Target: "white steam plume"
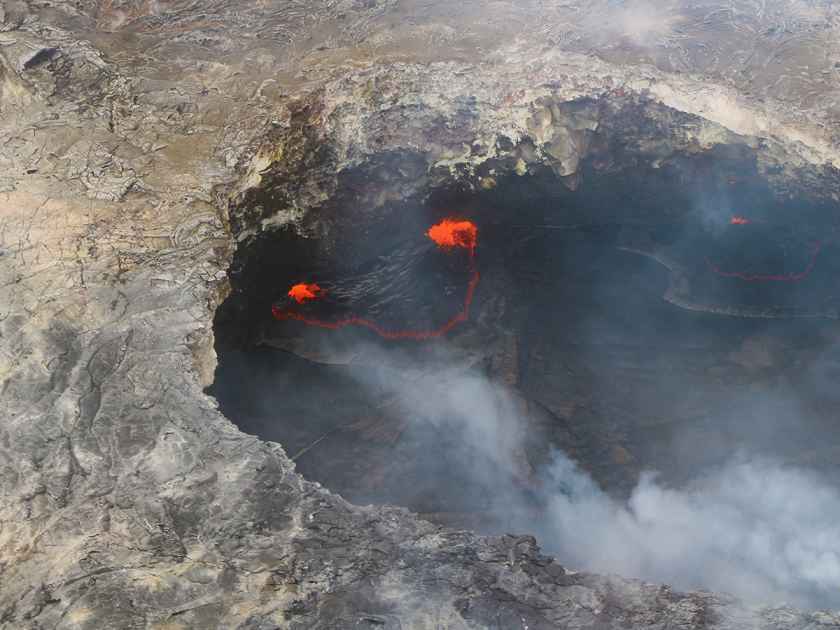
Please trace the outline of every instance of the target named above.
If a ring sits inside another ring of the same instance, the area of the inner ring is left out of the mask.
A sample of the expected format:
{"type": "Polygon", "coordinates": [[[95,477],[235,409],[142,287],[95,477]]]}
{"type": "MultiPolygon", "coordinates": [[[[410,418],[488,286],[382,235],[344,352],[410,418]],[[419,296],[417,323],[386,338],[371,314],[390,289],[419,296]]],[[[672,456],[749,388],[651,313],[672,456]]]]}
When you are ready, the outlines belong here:
{"type": "MultiPolygon", "coordinates": [[[[681,488],[666,488],[653,473],[644,474],[627,502],[618,502],[601,490],[593,480],[562,453],[555,452],[550,466],[541,471],[541,501],[546,506],[544,520],[515,523],[523,532],[539,534],[543,548],[571,568],[614,573],[672,584],[678,588],[701,588],[735,594],[752,603],[790,604],[808,607],[840,607],[840,492],[813,473],[763,459],[739,458],[681,488]]],[[[357,377],[366,385],[397,398],[407,417],[422,418],[464,443],[464,451],[481,454],[471,464],[471,475],[496,484],[499,493],[495,504],[503,521],[523,503],[513,486],[501,479],[518,475],[516,452],[521,452],[523,423],[515,399],[504,389],[483,376],[454,369],[412,370],[396,365],[393,354],[382,355],[366,350],[363,354],[380,366],[371,379],[367,370],[357,370],[357,377]]]]}

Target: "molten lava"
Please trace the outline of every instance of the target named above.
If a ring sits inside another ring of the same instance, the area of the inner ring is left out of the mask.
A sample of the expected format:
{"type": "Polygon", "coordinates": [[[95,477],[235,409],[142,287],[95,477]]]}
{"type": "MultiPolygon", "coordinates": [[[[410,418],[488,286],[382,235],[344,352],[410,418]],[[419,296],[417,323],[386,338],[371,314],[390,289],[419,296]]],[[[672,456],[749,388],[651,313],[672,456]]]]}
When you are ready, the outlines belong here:
{"type": "MultiPolygon", "coordinates": [[[[364,327],[389,340],[425,340],[444,336],[458,324],[467,320],[469,316],[469,312],[480,277],[479,273],[475,266],[475,252],[477,245],[478,228],[475,224],[467,220],[445,219],[430,228],[425,234],[442,249],[463,248],[468,250],[470,278],[461,310],[441,326],[430,330],[387,330],[369,319],[353,316],[333,321],[329,321],[308,317],[300,313],[282,309],[272,305],[272,315],[279,320],[296,320],[311,326],[334,330],[350,326],[364,327]]],[[[317,284],[296,284],[287,294],[301,304],[320,296],[322,292],[317,284]]]]}
{"type": "Polygon", "coordinates": [[[751,220],[741,216],[733,216],[730,221],[730,224],[735,225],[746,225],[751,223],[751,220]]]}
{"type": "Polygon", "coordinates": [[[445,248],[462,247],[471,250],[475,249],[477,241],[477,227],[471,221],[459,221],[451,219],[446,219],[431,227],[425,234],[440,246],[445,248]]]}
{"type": "Polygon", "coordinates": [[[300,283],[295,285],[288,291],[288,295],[300,304],[319,298],[322,293],[321,287],[317,284],[310,284],[300,283]]]}

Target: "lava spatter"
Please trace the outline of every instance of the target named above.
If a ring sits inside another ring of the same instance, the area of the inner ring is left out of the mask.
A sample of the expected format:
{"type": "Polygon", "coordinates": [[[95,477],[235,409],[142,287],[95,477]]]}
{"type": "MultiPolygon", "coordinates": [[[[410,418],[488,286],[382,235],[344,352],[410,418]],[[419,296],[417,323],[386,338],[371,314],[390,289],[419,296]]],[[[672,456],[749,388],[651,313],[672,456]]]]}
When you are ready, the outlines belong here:
{"type": "Polygon", "coordinates": [[[475,224],[469,221],[461,221],[450,219],[446,219],[431,227],[425,234],[441,247],[445,248],[462,247],[468,249],[473,252],[477,243],[477,228],[475,224]]]}
{"type": "Polygon", "coordinates": [[[288,296],[295,300],[299,304],[303,304],[311,300],[317,299],[322,296],[323,292],[321,288],[318,284],[313,284],[300,283],[293,286],[288,292],[288,296]]]}
{"type": "MultiPolygon", "coordinates": [[[[426,235],[442,249],[464,248],[470,253],[468,262],[470,277],[462,307],[457,313],[438,328],[426,330],[389,330],[368,319],[354,316],[331,321],[309,317],[301,313],[272,306],[272,315],[279,320],[295,320],[311,326],[332,330],[353,326],[366,328],[387,340],[415,340],[419,341],[442,337],[448,333],[457,325],[467,320],[476,289],[480,279],[480,275],[475,265],[475,253],[477,245],[478,229],[472,221],[448,218],[430,227],[426,235]]],[[[321,296],[323,292],[317,284],[295,284],[287,294],[301,304],[321,296]]]]}

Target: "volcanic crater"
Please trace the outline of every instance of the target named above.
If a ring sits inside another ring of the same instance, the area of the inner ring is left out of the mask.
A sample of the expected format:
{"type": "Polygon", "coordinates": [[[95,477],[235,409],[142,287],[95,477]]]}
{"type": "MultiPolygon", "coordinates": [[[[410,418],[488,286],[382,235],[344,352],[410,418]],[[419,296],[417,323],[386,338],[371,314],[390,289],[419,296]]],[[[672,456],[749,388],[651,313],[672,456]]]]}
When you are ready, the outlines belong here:
{"type": "MultiPolygon", "coordinates": [[[[299,218],[278,227],[265,220],[282,210],[293,190],[312,191],[335,164],[328,144],[307,159],[307,173],[266,172],[260,185],[242,195],[231,213],[242,236],[231,269],[231,294],[216,313],[215,330],[219,367],[211,391],[225,414],[244,431],[282,444],[300,472],[354,502],[404,505],[433,522],[495,534],[514,530],[544,532],[545,496],[556,452],[563,452],[616,501],[628,499],[644,471],[656,471],[665,484],[677,487],[747,451],[838,475],[838,441],[824,439],[835,423],[833,409],[840,397],[825,381],[840,370],[840,353],[835,352],[840,297],[832,285],[840,266],[837,244],[837,209],[825,171],[803,171],[792,177],[767,162],[772,148],[638,96],[615,94],[599,99],[538,102],[520,138],[494,137],[492,146],[473,144],[473,162],[433,164],[428,151],[380,150],[338,172],[325,199],[299,218]],[[445,220],[471,225],[478,231],[474,248],[441,248],[428,235],[445,220]],[[462,421],[464,413],[495,417],[485,425],[462,421]],[[300,300],[293,287],[318,287],[300,300]]],[[[466,104],[452,119],[420,131],[432,145],[459,140],[477,113],[466,104]]],[[[542,538],[548,550],[563,549],[542,538]]]]}
{"type": "Polygon", "coordinates": [[[840,8],[831,0],[703,1],[381,0],[0,1],[0,591],[0,629],[217,628],[226,630],[663,628],[781,630],[840,627],[840,544],[837,470],[837,220],[840,200],[840,8]]]}

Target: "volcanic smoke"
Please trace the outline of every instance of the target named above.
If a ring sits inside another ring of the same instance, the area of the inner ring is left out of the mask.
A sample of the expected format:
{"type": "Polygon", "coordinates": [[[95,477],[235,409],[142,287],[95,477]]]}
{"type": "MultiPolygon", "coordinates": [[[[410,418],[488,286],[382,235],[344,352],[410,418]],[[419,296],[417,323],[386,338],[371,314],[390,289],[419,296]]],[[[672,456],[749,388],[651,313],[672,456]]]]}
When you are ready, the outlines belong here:
{"type": "MultiPolygon", "coordinates": [[[[443,336],[449,332],[458,324],[467,320],[469,316],[469,312],[480,277],[479,273],[475,266],[475,254],[478,230],[475,224],[468,220],[445,219],[439,223],[432,226],[425,234],[442,249],[465,248],[469,253],[469,262],[470,278],[461,310],[441,326],[431,330],[387,330],[370,320],[354,316],[333,321],[327,321],[308,317],[302,314],[272,306],[272,315],[279,320],[296,320],[311,326],[334,330],[350,326],[358,326],[367,328],[384,338],[390,340],[425,340],[443,336]]],[[[321,297],[324,293],[317,284],[298,283],[289,290],[288,295],[301,304],[321,297]]]]}

